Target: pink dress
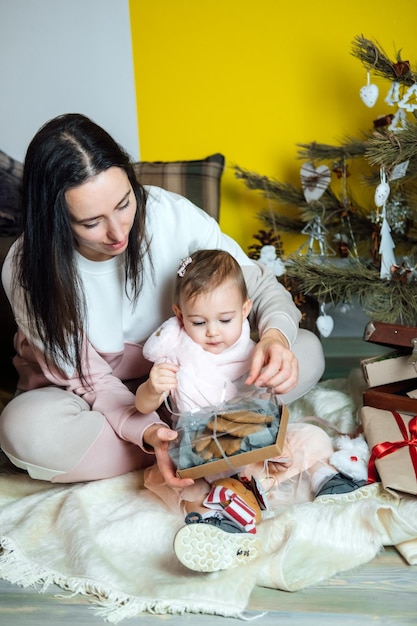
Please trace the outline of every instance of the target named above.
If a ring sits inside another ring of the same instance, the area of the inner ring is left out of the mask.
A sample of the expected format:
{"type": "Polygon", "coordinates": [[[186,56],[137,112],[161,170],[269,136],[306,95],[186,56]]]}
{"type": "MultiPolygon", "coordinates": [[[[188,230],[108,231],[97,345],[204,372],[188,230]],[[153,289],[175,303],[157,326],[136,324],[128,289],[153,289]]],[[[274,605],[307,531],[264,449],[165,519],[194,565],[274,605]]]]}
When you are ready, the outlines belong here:
{"type": "MultiPolygon", "coordinates": [[[[153,362],[169,361],[181,366],[177,376],[179,384],[172,397],[178,411],[187,411],[234,398],[239,388],[235,382],[248,372],[248,366],[255,344],[250,338],[249,323],[244,324],[241,336],[235,344],[220,354],[214,355],[205,351],[188,336],[174,316],[167,320],[146,342],[143,349],[144,357],[153,362]]],[[[322,428],[309,424],[289,424],[283,451],[281,456],[267,461],[246,466],[234,472],[248,478],[255,477],[265,492],[269,508],[312,500],[312,475],[321,468],[329,469],[329,473],[335,472],[326,462],[333,451],[331,440],[322,428]]],[[[145,486],[156,494],[172,509],[184,513],[182,501],[202,502],[211,489],[210,483],[219,478],[218,475],[196,480],[193,486],[180,490],[173,490],[165,485],[158,467],[155,465],[145,470],[145,486]]]]}

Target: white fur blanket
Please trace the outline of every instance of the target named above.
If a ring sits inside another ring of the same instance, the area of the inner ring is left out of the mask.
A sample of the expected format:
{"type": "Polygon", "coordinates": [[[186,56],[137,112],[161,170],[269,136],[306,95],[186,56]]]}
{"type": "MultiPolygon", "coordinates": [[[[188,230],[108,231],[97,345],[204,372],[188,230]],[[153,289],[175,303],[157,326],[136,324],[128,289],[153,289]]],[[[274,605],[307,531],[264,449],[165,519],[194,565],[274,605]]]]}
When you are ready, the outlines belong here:
{"type": "MultiPolygon", "coordinates": [[[[143,472],[134,472],[117,478],[74,485],[55,485],[33,480],[22,473],[2,472],[0,478],[0,577],[23,586],[47,586],[53,583],[70,592],[84,594],[94,603],[97,614],[107,621],[116,622],[146,611],[160,614],[192,612],[237,617],[243,617],[251,593],[255,585],[292,591],[320,582],[339,572],[361,565],[375,557],[384,545],[395,545],[410,564],[417,564],[417,498],[412,496],[397,498],[375,484],[368,498],[345,504],[308,502],[270,512],[257,530],[265,548],[263,556],[242,568],[209,574],[194,573],[184,568],[176,559],[172,547],[175,533],[183,524],[183,520],[168,510],[162,502],[143,488],[143,472]]],[[[323,383],[309,393],[305,399],[293,405],[291,419],[295,421],[314,414],[331,421],[341,430],[352,431],[355,426],[355,406],[350,393],[323,383]]]]}

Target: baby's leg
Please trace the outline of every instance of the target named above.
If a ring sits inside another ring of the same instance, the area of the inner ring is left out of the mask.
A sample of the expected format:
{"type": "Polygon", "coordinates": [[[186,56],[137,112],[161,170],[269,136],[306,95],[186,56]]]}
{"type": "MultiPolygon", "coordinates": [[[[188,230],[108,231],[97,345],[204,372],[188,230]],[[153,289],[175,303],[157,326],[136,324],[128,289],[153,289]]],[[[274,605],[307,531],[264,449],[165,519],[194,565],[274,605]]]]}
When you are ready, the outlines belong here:
{"type": "Polygon", "coordinates": [[[195,490],[189,490],[190,488],[185,489],[182,495],[182,502],[185,514],[194,513],[198,513],[204,517],[212,514],[212,510],[207,508],[204,504],[206,498],[210,491],[210,486],[203,478],[195,482],[200,483],[195,490]]]}
{"type": "Polygon", "coordinates": [[[266,462],[262,462],[246,466],[241,473],[246,479],[256,478],[261,487],[265,490],[269,508],[274,509],[284,505],[290,505],[300,502],[311,501],[323,483],[335,474],[336,470],[327,462],[333,451],[332,441],[325,431],[320,427],[306,423],[290,423],[288,426],[283,450],[281,455],[266,462]]]}
{"type": "Polygon", "coordinates": [[[8,403],[0,416],[0,445],[3,451],[15,465],[25,470],[35,479],[66,483],[99,479],[120,475],[136,469],[145,467],[154,462],[154,456],[144,452],[137,446],[119,438],[101,413],[90,410],[88,403],[74,394],[52,386],[22,393],[8,403]]]}

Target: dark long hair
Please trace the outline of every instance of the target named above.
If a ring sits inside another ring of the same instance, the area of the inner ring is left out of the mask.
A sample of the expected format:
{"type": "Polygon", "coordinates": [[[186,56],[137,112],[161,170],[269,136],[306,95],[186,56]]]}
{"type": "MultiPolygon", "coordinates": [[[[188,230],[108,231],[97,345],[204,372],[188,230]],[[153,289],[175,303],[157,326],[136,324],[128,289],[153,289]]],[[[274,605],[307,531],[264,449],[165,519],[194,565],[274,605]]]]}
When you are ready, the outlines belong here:
{"type": "Polygon", "coordinates": [[[36,134],[29,145],[25,158],[22,185],[22,239],[16,276],[16,280],[23,288],[33,330],[37,331],[45,347],[45,354],[56,367],[63,360],[73,364],[80,377],[85,381],[85,376],[82,370],[82,339],[84,322],[85,304],[74,258],[75,242],[72,232],[65,196],[67,190],[81,185],[91,178],[112,167],[119,167],[125,171],[134,191],[137,203],[137,209],[126,252],[125,287],[130,283],[133,302],[136,302],[143,283],[143,259],[149,247],[145,231],[146,192],[136,179],[129,156],[105,130],[83,115],[73,113],[59,116],[46,123],[36,134]]]}

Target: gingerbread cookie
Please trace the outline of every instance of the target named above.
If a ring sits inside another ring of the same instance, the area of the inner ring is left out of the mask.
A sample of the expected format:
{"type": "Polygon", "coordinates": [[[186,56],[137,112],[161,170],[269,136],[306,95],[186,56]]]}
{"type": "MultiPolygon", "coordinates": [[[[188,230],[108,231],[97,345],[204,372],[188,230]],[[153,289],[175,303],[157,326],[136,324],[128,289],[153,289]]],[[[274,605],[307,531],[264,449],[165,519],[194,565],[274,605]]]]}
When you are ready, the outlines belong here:
{"type": "Polygon", "coordinates": [[[228,456],[232,455],[236,453],[240,450],[241,443],[241,439],[231,436],[225,435],[218,438],[218,443],[213,439],[206,451],[212,453],[212,458],[222,458],[223,455],[222,452],[228,456]]]}
{"type": "Polygon", "coordinates": [[[219,413],[219,417],[223,417],[223,418],[233,422],[243,423],[260,424],[271,424],[273,420],[273,416],[252,411],[246,410],[238,410],[225,413],[219,413]]]}
{"type": "Polygon", "coordinates": [[[227,433],[231,434],[236,437],[245,437],[265,428],[265,424],[256,424],[242,423],[232,422],[222,417],[218,417],[207,424],[207,426],[210,430],[222,433],[227,433]]]}
{"type": "Polygon", "coordinates": [[[210,431],[208,431],[207,434],[204,434],[195,439],[193,443],[193,447],[196,452],[199,453],[203,452],[204,450],[208,448],[213,439],[213,433],[210,431]]]}

